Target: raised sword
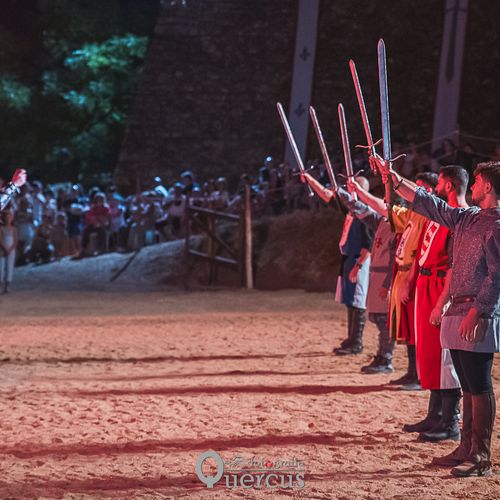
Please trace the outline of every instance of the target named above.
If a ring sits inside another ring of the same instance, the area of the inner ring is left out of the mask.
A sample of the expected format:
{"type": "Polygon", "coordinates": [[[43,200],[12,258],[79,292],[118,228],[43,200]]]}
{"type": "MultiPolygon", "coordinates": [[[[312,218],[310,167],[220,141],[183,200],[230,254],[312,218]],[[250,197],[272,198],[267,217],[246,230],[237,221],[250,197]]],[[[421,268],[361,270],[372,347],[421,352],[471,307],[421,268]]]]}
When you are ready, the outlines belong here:
{"type": "MultiPolygon", "coordinates": [[[[277,104],[277,108],[283,125],[290,145],[300,171],[302,174],[306,172],[295,140],[293,135],[287,118],[282,105],[279,101],[277,104]]],[[[307,185],[309,192],[309,196],[314,196],[314,192],[308,183],[307,185]]]]}
{"type": "Polygon", "coordinates": [[[332,189],[335,193],[338,188],[335,176],[330,159],[323,136],[317,117],[314,107],[310,106],[309,110],[311,119],[313,124],[323,157],[325,164],[326,169],[331,183],[332,189]]]}
{"type": "MultiPolygon", "coordinates": [[[[352,165],[352,161],[351,157],[349,139],[347,129],[344,108],[340,102],[338,105],[338,113],[340,125],[341,134],[344,156],[345,162],[346,172],[348,179],[352,180],[354,178],[354,174],[352,165]]],[[[353,197],[356,197],[355,193],[353,193],[353,197]]]]}
{"type": "MultiPolygon", "coordinates": [[[[391,148],[390,125],[389,107],[386,58],[386,52],[384,40],[380,39],[377,46],[378,58],[379,81],[380,95],[381,119],[383,147],[383,159],[386,161],[391,161],[391,148]]],[[[390,176],[385,185],[385,201],[388,206],[389,213],[391,212],[392,198],[392,182],[390,176]]],[[[391,222],[392,227],[392,218],[390,218],[391,222]]]]}

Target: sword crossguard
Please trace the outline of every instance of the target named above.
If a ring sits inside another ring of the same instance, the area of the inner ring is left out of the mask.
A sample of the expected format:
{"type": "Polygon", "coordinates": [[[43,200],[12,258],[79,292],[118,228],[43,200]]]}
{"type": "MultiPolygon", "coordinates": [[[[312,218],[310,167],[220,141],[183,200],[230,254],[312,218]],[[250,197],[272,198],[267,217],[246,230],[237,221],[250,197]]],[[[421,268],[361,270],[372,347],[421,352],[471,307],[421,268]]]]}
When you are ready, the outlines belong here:
{"type": "Polygon", "coordinates": [[[370,145],[357,145],[354,147],[368,150],[370,150],[373,148],[374,148],[383,142],[383,139],[381,138],[376,142],[370,145]]]}

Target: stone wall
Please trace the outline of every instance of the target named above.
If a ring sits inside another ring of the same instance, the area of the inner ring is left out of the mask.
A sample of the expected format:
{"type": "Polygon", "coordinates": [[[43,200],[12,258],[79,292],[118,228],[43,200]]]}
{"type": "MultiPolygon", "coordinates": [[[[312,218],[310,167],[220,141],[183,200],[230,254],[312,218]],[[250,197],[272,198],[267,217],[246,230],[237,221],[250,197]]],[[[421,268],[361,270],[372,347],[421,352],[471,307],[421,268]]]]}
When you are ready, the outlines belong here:
{"type": "MultiPolygon", "coordinates": [[[[185,7],[165,2],[149,49],[142,82],[139,88],[116,173],[117,183],[130,190],[147,187],[147,180],[158,174],[169,177],[188,167],[206,176],[228,175],[234,179],[243,171],[255,172],[268,153],[280,159],[284,148],[284,134],[275,109],[278,99],[287,105],[290,93],[297,10],[297,1],[290,0],[187,0],[185,7]]],[[[441,35],[442,3],[434,0],[408,0],[404,2],[388,2],[381,0],[322,0],[321,4],[313,99],[326,137],[335,156],[339,155],[337,104],[341,99],[345,105],[353,145],[363,141],[362,130],[347,62],[350,57],[356,59],[376,137],[379,129],[376,45],[379,37],[385,37],[389,57],[389,74],[393,136],[412,139],[430,139],[441,35]]],[[[319,156],[319,150],[311,136],[308,157],[319,156]]]]}

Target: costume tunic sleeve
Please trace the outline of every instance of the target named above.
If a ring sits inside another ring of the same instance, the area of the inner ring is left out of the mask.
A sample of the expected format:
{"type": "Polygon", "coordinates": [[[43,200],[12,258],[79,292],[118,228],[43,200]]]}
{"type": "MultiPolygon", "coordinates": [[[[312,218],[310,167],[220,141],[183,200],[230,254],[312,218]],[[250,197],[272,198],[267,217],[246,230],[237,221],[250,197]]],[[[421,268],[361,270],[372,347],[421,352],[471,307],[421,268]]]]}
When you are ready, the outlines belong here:
{"type": "Polygon", "coordinates": [[[458,208],[452,208],[447,203],[436,196],[429,193],[420,187],[416,191],[412,209],[416,212],[436,222],[441,225],[453,230],[472,209],[458,208]]]}
{"type": "Polygon", "coordinates": [[[474,305],[480,314],[484,316],[492,316],[497,309],[498,311],[500,304],[500,220],[495,225],[492,230],[487,233],[483,245],[483,250],[485,257],[487,271],[487,275],[477,295],[476,300],[474,305]]]}

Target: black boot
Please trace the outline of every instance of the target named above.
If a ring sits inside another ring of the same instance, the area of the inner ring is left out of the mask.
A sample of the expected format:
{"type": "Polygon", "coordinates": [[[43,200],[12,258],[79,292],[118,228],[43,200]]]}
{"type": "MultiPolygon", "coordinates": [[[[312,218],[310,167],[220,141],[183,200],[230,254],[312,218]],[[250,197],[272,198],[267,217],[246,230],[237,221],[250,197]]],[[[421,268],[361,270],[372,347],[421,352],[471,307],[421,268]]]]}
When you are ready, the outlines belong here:
{"type": "Polygon", "coordinates": [[[438,442],[450,439],[456,441],[460,439],[460,432],[458,423],[460,414],[460,402],[461,396],[460,389],[450,389],[446,390],[441,390],[442,408],[442,416],[439,422],[429,431],[423,432],[418,436],[420,441],[438,442]]]}
{"type": "Polygon", "coordinates": [[[362,352],[363,346],[362,344],[364,327],[366,322],[366,309],[356,308],[353,307],[352,324],[352,344],[345,348],[340,348],[335,351],[335,355],[343,355],[358,354],[362,352]]]}
{"type": "Polygon", "coordinates": [[[333,350],[334,354],[335,353],[340,349],[350,348],[352,346],[353,342],[352,336],[353,314],[353,308],[348,306],[347,307],[347,338],[343,340],[340,344],[340,347],[335,347],[333,350]]]}
{"type": "Polygon", "coordinates": [[[438,390],[431,390],[429,399],[428,408],[428,412],[425,418],[421,421],[415,424],[405,424],[403,427],[403,431],[408,432],[422,432],[430,430],[440,421],[442,412],[442,405],[441,392],[438,390]]]}
{"type": "Polygon", "coordinates": [[[380,355],[376,355],[370,364],[362,367],[360,372],[367,374],[392,373],[394,369],[392,365],[392,359],[384,357],[380,355]]]}
{"type": "Polygon", "coordinates": [[[403,381],[401,385],[401,390],[412,391],[417,390],[421,390],[421,386],[418,378],[416,364],[416,356],[415,345],[407,345],[408,367],[407,375],[406,380],[403,381]]]}
{"type": "Polygon", "coordinates": [[[407,373],[398,379],[392,380],[389,383],[393,385],[403,385],[412,382],[416,377],[416,365],[415,346],[407,345],[407,354],[408,364],[407,373]]]}
{"type": "Polygon", "coordinates": [[[451,467],[457,466],[468,460],[471,460],[470,454],[472,435],[472,393],[463,391],[463,419],[461,434],[461,441],[459,446],[452,452],[442,457],[436,457],[432,460],[432,464],[440,466],[451,467]]]}
{"type": "Polygon", "coordinates": [[[459,477],[488,476],[493,473],[491,461],[491,440],[496,410],[496,403],[494,394],[491,392],[486,394],[472,395],[472,408],[473,412],[472,423],[472,428],[471,459],[452,469],[452,475],[459,477]]]}

